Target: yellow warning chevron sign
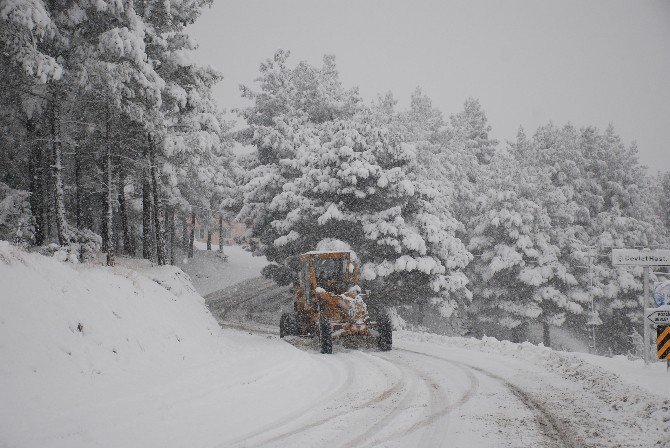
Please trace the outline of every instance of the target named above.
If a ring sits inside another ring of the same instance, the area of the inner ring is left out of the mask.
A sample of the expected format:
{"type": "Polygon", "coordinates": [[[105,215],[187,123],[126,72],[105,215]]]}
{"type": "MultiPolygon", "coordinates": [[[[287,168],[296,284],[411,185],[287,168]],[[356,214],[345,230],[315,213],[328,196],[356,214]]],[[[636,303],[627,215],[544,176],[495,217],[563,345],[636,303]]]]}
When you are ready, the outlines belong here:
{"type": "Polygon", "coordinates": [[[670,360],[670,326],[661,326],[657,328],[657,358],[661,359],[670,360]]]}

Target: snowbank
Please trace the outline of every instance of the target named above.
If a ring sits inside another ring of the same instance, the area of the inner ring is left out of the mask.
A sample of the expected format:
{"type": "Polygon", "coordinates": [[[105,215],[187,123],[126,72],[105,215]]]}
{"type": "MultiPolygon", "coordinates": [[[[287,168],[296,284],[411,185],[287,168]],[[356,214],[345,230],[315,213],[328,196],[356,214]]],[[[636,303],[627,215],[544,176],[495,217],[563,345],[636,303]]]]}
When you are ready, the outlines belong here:
{"type": "MultiPolygon", "coordinates": [[[[274,372],[287,370],[291,364],[326,375],[313,365],[308,355],[280,341],[220,329],[185,274],[174,266],[155,267],[137,260],[118,260],[127,266],[109,267],[67,264],[41,255],[24,252],[0,240],[0,447],[52,447],[211,446],[245,432],[254,419],[269,419],[279,411],[270,407],[259,409],[257,397],[277,388],[274,372]]],[[[298,396],[297,387],[305,387],[305,399],[322,392],[323,384],[303,378],[303,383],[274,392],[279,399],[291,394],[298,396]]]]}
{"type": "Polygon", "coordinates": [[[426,333],[399,331],[393,336],[405,346],[414,343],[423,350],[428,346],[448,348],[462,352],[464,361],[472,363],[478,359],[472,352],[487,353],[487,363],[475,362],[476,366],[498,374],[528,392],[535,393],[555,413],[560,415],[565,423],[575,419],[574,408],[566,403],[580,404],[580,425],[570,425],[576,436],[589,446],[601,446],[603,436],[607,437],[608,446],[670,446],[670,373],[666,372],[665,364],[657,363],[646,366],[641,360],[631,361],[622,356],[611,358],[580,353],[563,352],[526,342],[519,344],[488,337],[481,339],[442,336],[426,333]],[[560,392],[553,391],[543,383],[542,372],[561,377],[566,381],[560,392]],[[526,376],[522,372],[531,366],[535,367],[533,374],[526,376]],[[570,396],[570,387],[575,387],[576,395],[570,396]],[[644,434],[645,440],[639,440],[640,433],[644,434]],[[617,434],[612,431],[613,426],[617,428],[617,434]]]}

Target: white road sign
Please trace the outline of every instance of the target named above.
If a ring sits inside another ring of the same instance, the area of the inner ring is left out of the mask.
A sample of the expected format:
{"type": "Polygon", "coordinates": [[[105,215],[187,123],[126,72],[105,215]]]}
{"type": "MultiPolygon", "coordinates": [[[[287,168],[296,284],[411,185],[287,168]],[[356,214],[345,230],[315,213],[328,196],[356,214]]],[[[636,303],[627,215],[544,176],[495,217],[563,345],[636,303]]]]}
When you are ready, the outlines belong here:
{"type": "Polygon", "coordinates": [[[627,249],[612,249],[612,266],[670,266],[670,250],[665,249],[649,250],[627,249]]]}
{"type": "Polygon", "coordinates": [[[645,308],[645,315],[647,319],[656,325],[670,325],[670,307],[665,307],[661,308],[645,308]]]}

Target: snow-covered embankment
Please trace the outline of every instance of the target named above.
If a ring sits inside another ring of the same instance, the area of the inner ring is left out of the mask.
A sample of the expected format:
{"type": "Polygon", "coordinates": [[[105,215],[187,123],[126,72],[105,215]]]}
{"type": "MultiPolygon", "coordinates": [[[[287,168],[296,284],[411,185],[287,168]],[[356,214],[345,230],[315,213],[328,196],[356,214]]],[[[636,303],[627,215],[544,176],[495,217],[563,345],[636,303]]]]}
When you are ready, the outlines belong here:
{"type": "MultiPolygon", "coordinates": [[[[289,385],[277,392],[271,372],[286,370],[289,365],[310,366],[310,356],[276,340],[220,329],[185,274],[173,266],[157,267],[122,259],[117,267],[74,265],[20,250],[4,242],[0,243],[0,447],[56,447],[211,446],[245,433],[252,419],[271,419],[278,411],[270,406],[259,408],[257,397],[272,391],[278,400],[296,391],[289,385]]],[[[324,386],[302,377],[304,389],[313,394],[319,393],[324,386]]]]}

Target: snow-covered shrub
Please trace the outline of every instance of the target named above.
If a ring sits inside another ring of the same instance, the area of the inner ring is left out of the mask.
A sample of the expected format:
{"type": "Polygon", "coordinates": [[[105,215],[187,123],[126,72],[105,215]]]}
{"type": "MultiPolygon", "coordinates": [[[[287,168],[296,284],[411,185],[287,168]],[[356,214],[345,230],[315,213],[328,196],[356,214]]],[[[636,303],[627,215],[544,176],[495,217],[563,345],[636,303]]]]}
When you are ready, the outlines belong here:
{"type": "Polygon", "coordinates": [[[78,257],[81,262],[90,261],[94,259],[96,254],[101,250],[102,240],[101,236],[96,234],[88,229],[81,229],[73,232],[73,243],[70,245],[73,246],[73,250],[78,251],[78,257]]]}
{"type": "Polygon", "coordinates": [[[9,241],[15,244],[23,246],[30,244],[34,241],[35,221],[31,211],[29,200],[30,193],[27,191],[13,189],[0,181],[0,239],[9,241]]]}
{"type": "Polygon", "coordinates": [[[101,248],[102,242],[101,236],[88,229],[69,229],[69,235],[70,241],[68,245],[63,246],[53,243],[41,248],[40,252],[44,255],[52,256],[61,261],[66,261],[74,263],[85,262],[89,262],[95,260],[101,248]]]}

